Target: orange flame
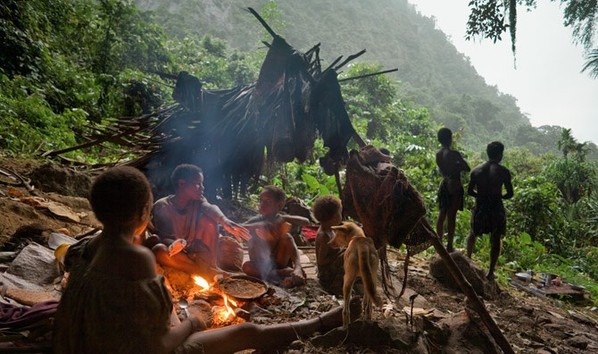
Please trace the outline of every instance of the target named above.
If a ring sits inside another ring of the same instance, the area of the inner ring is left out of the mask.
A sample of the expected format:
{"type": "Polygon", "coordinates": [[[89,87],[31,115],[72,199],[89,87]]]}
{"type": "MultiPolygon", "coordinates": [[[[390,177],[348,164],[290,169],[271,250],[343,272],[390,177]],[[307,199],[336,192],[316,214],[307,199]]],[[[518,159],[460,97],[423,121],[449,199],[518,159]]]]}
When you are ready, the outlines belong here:
{"type": "Polygon", "coordinates": [[[202,289],[203,290],[207,290],[211,287],[210,286],[207,280],[200,276],[193,276],[193,279],[196,285],[200,286],[202,289]]]}
{"type": "Polygon", "coordinates": [[[224,323],[230,320],[231,318],[236,316],[234,311],[233,306],[236,307],[238,306],[236,302],[225,294],[223,292],[222,296],[224,303],[224,307],[219,310],[216,315],[218,319],[219,322],[224,323]]]}
{"type": "MultiPolygon", "coordinates": [[[[233,319],[236,315],[234,309],[238,306],[237,302],[230,298],[224,293],[220,292],[224,302],[224,306],[215,311],[214,315],[217,322],[222,323],[226,323],[233,319]]],[[[200,276],[196,275],[192,277],[195,284],[201,288],[201,291],[205,291],[210,289],[211,287],[207,280],[200,276]]]]}

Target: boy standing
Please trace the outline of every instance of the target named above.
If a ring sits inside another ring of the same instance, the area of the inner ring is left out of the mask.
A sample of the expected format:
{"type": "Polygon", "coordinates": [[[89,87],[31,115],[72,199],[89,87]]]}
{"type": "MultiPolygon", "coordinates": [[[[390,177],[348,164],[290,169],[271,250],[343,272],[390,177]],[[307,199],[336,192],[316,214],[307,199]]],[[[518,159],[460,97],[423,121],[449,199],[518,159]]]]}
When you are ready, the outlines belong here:
{"type": "Polygon", "coordinates": [[[342,295],[343,281],[344,272],[343,265],[343,249],[332,247],[329,243],[334,236],[334,232],[330,227],[340,225],[342,221],[342,204],[340,199],[332,195],[329,195],[318,198],[313,205],[313,214],[320,224],[317,234],[315,244],[318,275],[319,282],[323,289],[335,295],[342,295]]]}
{"type": "Polygon", "coordinates": [[[243,264],[243,271],[248,275],[275,282],[279,282],[282,287],[292,287],[305,284],[305,274],[300,263],[299,252],[292,236],[288,233],[291,224],[303,226],[309,224],[309,219],[299,216],[280,214],[286,200],[286,193],[281,189],[274,186],[265,186],[260,195],[259,215],[250,219],[243,226],[253,231],[248,243],[248,251],[250,260],[243,264]]]}
{"type": "Polygon", "coordinates": [[[470,234],[467,240],[467,256],[471,257],[477,236],[486,233],[490,233],[491,252],[490,257],[490,264],[487,278],[491,281],[494,277],[494,271],[500,253],[501,243],[501,238],[506,232],[506,215],[502,200],[513,198],[513,190],[510,171],[506,168],[499,164],[503,157],[504,145],[496,141],[488,144],[487,149],[488,161],[478,166],[471,172],[470,181],[468,188],[468,194],[476,198],[475,208],[472,213],[472,225],[470,234]],[[502,195],[502,189],[504,185],[506,193],[502,195]]]}

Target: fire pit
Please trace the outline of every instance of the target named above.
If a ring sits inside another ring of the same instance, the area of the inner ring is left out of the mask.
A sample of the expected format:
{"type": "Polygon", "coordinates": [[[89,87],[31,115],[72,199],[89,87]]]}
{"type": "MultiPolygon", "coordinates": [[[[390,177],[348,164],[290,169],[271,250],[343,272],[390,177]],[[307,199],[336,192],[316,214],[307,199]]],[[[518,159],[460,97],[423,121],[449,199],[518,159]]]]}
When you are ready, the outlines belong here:
{"type": "Polygon", "coordinates": [[[230,277],[223,277],[211,283],[204,278],[197,275],[193,276],[170,269],[163,269],[167,287],[171,290],[172,298],[180,300],[175,302],[175,307],[180,318],[185,319],[188,313],[185,307],[190,306],[202,312],[205,318],[211,318],[208,328],[216,328],[244,322],[248,320],[250,313],[242,308],[250,302],[259,299],[268,292],[268,285],[261,280],[244,275],[234,275],[230,277]]]}

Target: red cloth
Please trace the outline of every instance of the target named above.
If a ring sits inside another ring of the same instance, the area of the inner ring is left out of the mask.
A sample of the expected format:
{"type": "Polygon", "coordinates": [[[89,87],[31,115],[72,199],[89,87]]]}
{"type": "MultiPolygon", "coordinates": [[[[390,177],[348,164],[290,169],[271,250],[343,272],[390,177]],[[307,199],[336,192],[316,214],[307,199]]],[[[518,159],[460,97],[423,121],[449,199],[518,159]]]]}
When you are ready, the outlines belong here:
{"type": "Polygon", "coordinates": [[[307,241],[313,241],[315,240],[317,235],[317,231],[319,228],[319,226],[302,226],[301,231],[307,241]]]}

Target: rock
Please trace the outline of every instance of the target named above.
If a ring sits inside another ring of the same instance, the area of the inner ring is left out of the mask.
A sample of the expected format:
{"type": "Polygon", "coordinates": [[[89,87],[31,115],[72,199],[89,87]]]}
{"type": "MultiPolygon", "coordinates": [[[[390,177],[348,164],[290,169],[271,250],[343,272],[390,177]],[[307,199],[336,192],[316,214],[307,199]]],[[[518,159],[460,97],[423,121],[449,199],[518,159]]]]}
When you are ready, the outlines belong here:
{"type": "Polygon", "coordinates": [[[465,311],[461,311],[450,317],[443,319],[436,324],[445,330],[449,330],[451,335],[446,346],[455,350],[455,353],[478,353],[491,354],[498,353],[493,340],[479,322],[471,321],[468,315],[465,311]]]}
{"type": "MultiPolygon", "coordinates": [[[[495,281],[488,281],[485,276],[485,272],[468,258],[460,251],[453,251],[451,256],[465,277],[478,295],[486,299],[493,299],[497,297],[498,288],[495,281]]],[[[436,279],[444,285],[448,287],[459,291],[461,290],[453,278],[443,260],[437,254],[432,257],[430,264],[430,274],[436,279]]]]}
{"type": "Polygon", "coordinates": [[[572,347],[584,350],[588,347],[589,341],[585,336],[581,335],[576,335],[576,336],[569,338],[565,340],[565,344],[572,347]]]}
{"type": "Polygon", "coordinates": [[[36,243],[32,243],[23,249],[14,260],[2,276],[3,283],[19,288],[34,290],[52,290],[54,280],[60,276],[53,252],[48,248],[40,245],[36,243]]]}
{"type": "Polygon", "coordinates": [[[28,176],[31,180],[33,185],[41,189],[45,192],[55,192],[60,194],[72,196],[87,197],[91,186],[92,180],[88,175],[58,164],[50,163],[45,163],[32,171],[28,176]]]}
{"type": "Polygon", "coordinates": [[[549,332],[550,332],[551,336],[558,339],[565,339],[570,337],[571,336],[567,333],[570,329],[565,325],[553,323],[549,324],[544,325],[544,329],[549,332]]]}
{"type": "Polygon", "coordinates": [[[333,347],[341,343],[346,344],[351,344],[372,348],[382,346],[389,346],[393,344],[393,340],[388,332],[382,328],[378,322],[357,320],[349,325],[348,332],[342,329],[342,327],[336,328],[323,335],[315,337],[311,341],[313,345],[320,347],[327,348],[333,347]]]}
{"type": "Polygon", "coordinates": [[[404,303],[408,306],[410,306],[410,297],[414,295],[418,295],[414,298],[413,302],[413,306],[416,308],[429,308],[433,307],[429,303],[427,299],[419,294],[417,292],[410,288],[406,288],[403,295],[401,297],[399,302],[404,303]]]}

